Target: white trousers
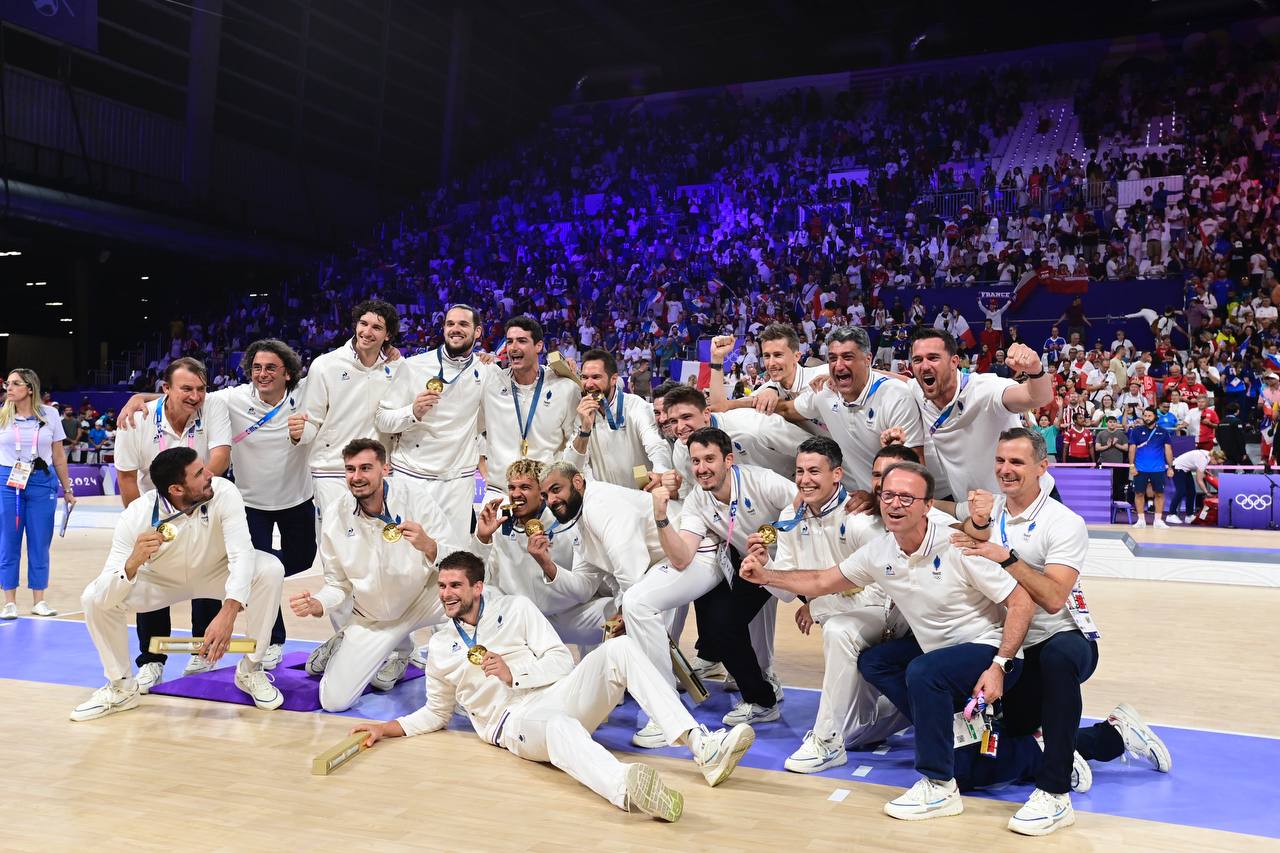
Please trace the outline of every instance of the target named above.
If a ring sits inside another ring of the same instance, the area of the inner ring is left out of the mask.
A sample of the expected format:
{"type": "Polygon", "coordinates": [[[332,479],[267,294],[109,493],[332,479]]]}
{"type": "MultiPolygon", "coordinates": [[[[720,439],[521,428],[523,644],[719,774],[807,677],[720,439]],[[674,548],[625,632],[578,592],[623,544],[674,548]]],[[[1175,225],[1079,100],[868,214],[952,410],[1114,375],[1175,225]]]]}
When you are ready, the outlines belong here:
{"type": "Polygon", "coordinates": [[[325,510],[335,501],[348,493],[345,476],[339,474],[320,476],[313,475],[314,492],[313,499],[317,517],[317,537],[319,533],[319,525],[325,510]]]}
{"type": "Polygon", "coordinates": [[[328,712],[344,711],[355,703],[391,652],[399,649],[406,657],[412,650],[410,634],[417,629],[447,622],[436,587],[425,584],[421,592],[398,619],[385,621],[369,619],[353,612],[345,628],[342,642],[327,664],[321,681],[319,694],[321,705],[328,712]]]}
{"type": "MultiPolygon", "coordinates": [[[[910,721],[884,696],[862,678],[856,666],[861,652],[883,641],[886,624],[883,596],[863,591],[849,600],[852,609],[826,617],[821,623],[825,668],[820,700],[814,727],[815,734],[827,741],[839,737],[846,746],[860,746],[881,741],[910,725],[910,721]]],[[[909,630],[898,609],[894,608],[887,619],[891,638],[906,636],[909,630]]]]}
{"type": "MultiPolygon", "coordinates": [[[[470,542],[475,489],[475,477],[471,474],[448,480],[425,479],[397,470],[394,475],[398,481],[409,485],[411,491],[424,493],[440,507],[449,524],[448,531],[427,531],[436,539],[444,538],[455,547],[463,547],[470,542]]],[[[441,559],[448,554],[439,554],[441,559]]]]}
{"type": "Polygon", "coordinates": [[[600,644],[602,640],[604,623],[615,616],[617,611],[615,598],[606,596],[602,596],[574,606],[555,614],[545,614],[564,644],[592,647],[600,644]]]}
{"type": "MultiPolygon", "coordinates": [[[[128,634],[127,617],[129,613],[148,612],[195,598],[224,599],[228,570],[224,564],[204,570],[192,566],[184,578],[140,569],[132,584],[115,575],[101,574],[87,585],[81,597],[86,626],[102,661],[105,676],[112,681],[130,676],[133,671],[128,634]]],[[[269,553],[256,550],[249,597],[244,610],[242,624],[247,636],[257,640],[257,650],[246,656],[254,665],[260,663],[267,649],[272,628],[280,605],[284,568],[279,559],[269,553]]]]}
{"type": "Polygon", "coordinates": [[[627,767],[590,736],[607,718],[628,691],[651,719],[661,726],[668,745],[674,745],[697,724],[676,694],[630,636],[621,636],[606,642],[582,659],[569,675],[514,708],[503,727],[499,745],[522,758],[542,762],[548,761],[621,809],[627,807],[625,780],[627,767]]]}

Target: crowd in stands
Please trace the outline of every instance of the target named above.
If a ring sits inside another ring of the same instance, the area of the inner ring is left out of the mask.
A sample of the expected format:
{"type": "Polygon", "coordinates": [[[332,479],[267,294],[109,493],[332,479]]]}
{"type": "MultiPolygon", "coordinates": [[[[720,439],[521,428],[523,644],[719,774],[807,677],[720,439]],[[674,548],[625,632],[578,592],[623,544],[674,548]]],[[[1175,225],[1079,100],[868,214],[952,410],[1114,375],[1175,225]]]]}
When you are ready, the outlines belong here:
{"type": "MultiPolygon", "coordinates": [[[[535,316],[566,355],[597,345],[615,352],[639,394],[663,380],[670,359],[696,358],[698,340],[727,331],[746,338],[745,357],[734,367],[734,391],[743,395],[759,381],[754,332],[775,319],[796,325],[807,358],[824,358],[824,330],[847,322],[868,326],[883,366],[897,368],[911,326],[953,322],[949,315],[928,316],[904,297],[906,288],[1017,281],[1029,273],[1107,280],[1186,277],[1187,301],[1146,311],[1156,345],[1142,352],[1081,305],[1063,317],[1060,347],[1037,342],[1064,391],[1038,420],[1064,437],[1082,408],[1087,426],[1124,425],[1141,402],[1165,406],[1192,435],[1216,419],[1269,429],[1280,400],[1268,374],[1276,368],[1280,194],[1280,78],[1271,59],[1238,48],[1183,63],[1082,83],[1075,107],[1095,153],[1086,162],[1062,152],[1050,163],[997,175],[991,147],[1021,119],[1025,103],[1061,79],[1054,69],[1022,67],[958,78],[899,81],[876,100],[795,90],[766,103],[741,103],[725,94],[660,109],[598,105],[562,116],[447,186],[432,190],[348,254],[334,257],[313,281],[293,284],[270,299],[244,297],[220,317],[193,316],[173,326],[169,351],[135,371],[133,386],[150,390],[168,358],[196,354],[209,363],[213,388],[237,382],[234,354],[257,337],[281,334],[309,360],[344,337],[348,307],[373,293],[405,307],[399,344],[406,355],[438,344],[443,308],[458,301],[476,305],[490,323],[483,344],[496,349],[501,319],[523,312],[535,316]],[[1125,130],[1172,113],[1177,137],[1145,151],[1125,130]],[[1184,177],[1181,193],[1158,182],[1127,208],[1117,203],[1117,181],[1184,177]],[[981,190],[979,203],[948,216],[937,212],[937,193],[966,187],[981,190]],[[853,162],[870,168],[868,181],[827,184],[830,169],[853,162]],[[977,165],[957,176],[955,162],[977,165]]],[[[972,369],[1001,371],[1004,347],[1019,334],[1013,317],[989,325],[965,359],[972,369]]]]}

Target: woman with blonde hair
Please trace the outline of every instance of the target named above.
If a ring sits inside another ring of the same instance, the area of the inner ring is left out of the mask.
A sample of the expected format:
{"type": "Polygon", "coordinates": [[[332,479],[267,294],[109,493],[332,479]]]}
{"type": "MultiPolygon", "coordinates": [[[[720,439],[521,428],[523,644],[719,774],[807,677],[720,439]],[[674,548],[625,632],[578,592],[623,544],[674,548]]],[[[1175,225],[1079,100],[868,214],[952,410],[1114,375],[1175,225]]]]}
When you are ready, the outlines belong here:
{"type": "Polygon", "coordinates": [[[44,599],[49,573],[49,557],[57,498],[54,468],[63,485],[68,508],[76,503],[69,477],[63,443],[65,436],[56,408],[41,405],[40,381],[34,371],[18,368],[9,372],[4,390],[4,404],[0,408],[0,557],[0,584],[6,601],[0,611],[0,619],[15,619],[18,614],[16,601],[23,537],[27,538],[28,584],[33,596],[32,615],[52,616],[57,614],[44,599]]]}

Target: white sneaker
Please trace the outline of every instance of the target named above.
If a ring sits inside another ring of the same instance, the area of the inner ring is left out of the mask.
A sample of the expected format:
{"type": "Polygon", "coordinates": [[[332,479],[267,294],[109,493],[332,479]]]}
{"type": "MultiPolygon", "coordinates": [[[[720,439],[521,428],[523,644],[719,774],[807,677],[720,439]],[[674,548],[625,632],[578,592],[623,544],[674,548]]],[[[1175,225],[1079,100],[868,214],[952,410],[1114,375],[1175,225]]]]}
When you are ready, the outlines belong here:
{"type": "Polygon", "coordinates": [[[738,692],[738,686],[735,678],[734,678],[726,672],[722,682],[722,689],[726,692],[738,692]]]}
{"type": "Polygon", "coordinates": [[[1155,770],[1165,773],[1170,772],[1172,765],[1171,754],[1164,743],[1142,719],[1135,709],[1125,703],[1120,703],[1109,715],[1107,721],[1117,729],[1122,737],[1126,750],[1136,757],[1144,759],[1151,763],[1155,770]]]}
{"type": "Polygon", "coordinates": [[[140,691],[135,681],[128,679],[108,683],[108,684],[96,690],[89,699],[76,707],[70,714],[70,721],[86,721],[135,708],[139,703],[140,691]]]}
{"type": "Polygon", "coordinates": [[[958,815],[963,812],[963,803],[954,779],[940,782],[922,776],[913,786],[897,798],[885,804],[884,809],[886,814],[897,819],[911,821],[958,815]]]}
{"type": "Polygon", "coordinates": [[[722,663],[713,661],[708,661],[695,655],[689,661],[691,667],[695,674],[703,681],[713,678],[718,679],[724,679],[728,677],[727,672],[722,663]]]}
{"type": "Polygon", "coordinates": [[[655,769],[643,764],[632,764],[627,767],[625,784],[628,810],[635,809],[663,821],[674,822],[680,818],[683,808],[683,797],[681,793],[666,786],[655,769]]]}
{"type": "Polygon", "coordinates": [[[825,741],[818,737],[811,729],[805,736],[800,747],[785,760],[784,765],[786,770],[798,773],[814,773],[831,768],[841,766],[847,763],[847,754],[843,745],[839,740],[825,741]]]}
{"type": "Polygon", "coordinates": [[[157,662],[152,662],[140,666],[135,678],[138,689],[141,694],[148,694],[151,688],[164,680],[164,664],[157,662]]]}
{"type": "Polygon", "coordinates": [[[1007,825],[1010,830],[1027,836],[1040,836],[1047,835],[1075,823],[1074,811],[1068,794],[1053,794],[1037,788],[1032,793],[1027,801],[1010,819],[1007,825]]]}
{"type": "Polygon", "coordinates": [[[1165,521],[1163,517],[1157,516],[1154,520],[1153,527],[1159,529],[1167,529],[1169,525],[1165,521]]]}
{"type": "Polygon", "coordinates": [[[7,602],[0,610],[0,620],[12,620],[18,618],[18,609],[16,603],[12,602],[7,602]]]}
{"type": "Polygon", "coordinates": [[[1164,520],[1167,525],[1181,525],[1184,523],[1182,519],[1175,515],[1167,515],[1164,520]]]}
{"type": "Polygon", "coordinates": [[[314,649],[309,656],[304,668],[309,675],[318,676],[323,674],[329,660],[336,651],[342,642],[343,634],[339,631],[328,640],[314,649]]]}
{"type": "Polygon", "coordinates": [[[722,718],[722,722],[728,726],[736,726],[740,724],[752,725],[780,719],[780,712],[776,705],[770,708],[766,708],[749,702],[742,702],[722,718]]]}
{"type": "Polygon", "coordinates": [[[386,692],[393,689],[405,672],[409,662],[408,658],[399,652],[392,652],[376,673],[371,681],[372,688],[380,692],[386,692]]]}
{"type": "Polygon", "coordinates": [[[643,728],[633,734],[631,741],[634,746],[649,749],[664,747],[669,745],[663,729],[655,721],[651,719],[643,728]]]}
{"type": "Polygon", "coordinates": [[[745,753],[754,742],[754,732],[749,725],[739,724],[726,731],[722,729],[711,733],[704,727],[700,727],[691,734],[691,739],[697,743],[691,745],[695,760],[702,772],[709,786],[716,787],[729,777],[745,753]]]}
{"type": "Polygon", "coordinates": [[[1071,775],[1071,789],[1078,793],[1087,793],[1091,788],[1093,779],[1090,764],[1077,752],[1073,752],[1073,765],[1071,775]]]}
{"type": "Polygon", "coordinates": [[[252,697],[256,706],[264,710],[273,710],[279,707],[284,701],[283,696],[274,684],[274,680],[270,673],[261,668],[247,669],[245,665],[247,660],[243,659],[236,667],[234,680],[237,687],[252,697]]]}
{"type": "Polygon", "coordinates": [[[182,671],[184,676],[202,673],[214,670],[215,664],[209,662],[199,655],[192,655],[182,671]]]}
{"type": "Polygon", "coordinates": [[[279,665],[282,660],[283,652],[283,648],[281,644],[269,644],[265,650],[262,665],[263,669],[270,671],[275,669],[279,665]]]}
{"type": "Polygon", "coordinates": [[[415,648],[409,658],[409,662],[421,669],[425,670],[427,662],[428,645],[424,644],[415,648]]]}
{"type": "Polygon", "coordinates": [[[45,600],[41,600],[33,605],[31,612],[32,615],[42,617],[51,617],[57,615],[57,611],[48,605],[45,600]]]}
{"type": "Polygon", "coordinates": [[[766,670],[763,675],[768,683],[772,686],[775,696],[775,701],[780,704],[785,698],[782,684],[779,678],[774,674],[772,670],[766,670]]]}
{"type": "Polygon", "coordinates": [[[1146,526],[1145,516],[1139,516],[1136,522],[1132,523],[1132,528],[1145,528],[1146,526]]]}

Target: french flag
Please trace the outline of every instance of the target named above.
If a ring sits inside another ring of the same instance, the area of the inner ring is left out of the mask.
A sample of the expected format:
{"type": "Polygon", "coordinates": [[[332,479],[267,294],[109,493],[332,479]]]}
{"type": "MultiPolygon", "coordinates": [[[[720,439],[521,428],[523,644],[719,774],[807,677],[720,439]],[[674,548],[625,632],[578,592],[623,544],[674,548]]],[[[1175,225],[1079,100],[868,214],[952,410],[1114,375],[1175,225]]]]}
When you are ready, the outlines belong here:
{"type": "Polygon", "coordinates": [[[965,349],[973,349],[976,345],[976,339],[967,321],[963,315],[957,314],[953,322],[952,333],[961,347],[965,349]]]}
{"type": "Polygon", "coordinates": [[[1275,369],[1280,370],[1280,354],[1267,352],[1269,353],[1264,353],[1264,357],[1274,370],[1275,369]]]}
{"type": "Polygon", "coordinates": [[[644,312],[649,312],[659,310],[661,305],[665,300],[666,294],[666,287],[658,287],[655,291],[646,301],[644,308],[644,312]]]}
{"type": "Polygon", "coordinates": [[[711,374],[709,363],[699,361],[674,359],[667,362],[669,373],[676,381],[687,384],[692,380],[695,387],[701,390],[709,389],[711,374]]]}

